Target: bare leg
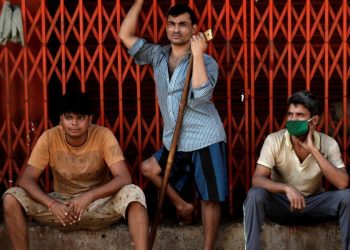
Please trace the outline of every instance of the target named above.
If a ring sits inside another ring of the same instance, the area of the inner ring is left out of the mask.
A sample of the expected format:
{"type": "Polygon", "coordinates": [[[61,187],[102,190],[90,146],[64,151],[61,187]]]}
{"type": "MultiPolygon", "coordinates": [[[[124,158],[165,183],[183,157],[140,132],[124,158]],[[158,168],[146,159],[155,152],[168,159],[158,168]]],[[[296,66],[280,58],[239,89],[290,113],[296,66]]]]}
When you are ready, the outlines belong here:
{"type": "MultiPolygon", "coordinates": [[[[168,185],[166,190],[166,194],[174,205],[177,211],[178,216],[182,219],[183,225],[190,224],[192,221],[192,215],[194,208],[193,204],[189,203],[182,199],[180,195],[169,185],[168,185]]],[[[161,168],[156,160],[153,156],[148,159],[142,163],[142,167],[141,168],[143,175],[147,178],[159,189],[161,188],[163,178],[160,176],[161,168]]]]}
{"type": "Polygon", "coordinates": [[[14,250],[29,250],[28,235],[28,228],[26,218],[24,214],[22,206],[14,196],[10,194],[8,194],[3,197],[3,202],[5,222],[7,231],[13,246],[14,250]]]}
{"type": "Polygon", "coordinates": [[[148,246],[148,217],[146,209],[141,203],[137,202],[133,202],[131,203],[130,203],[127,210],[127,214],[129,230],[131,240],[133,245],[133,249],[140,250],[146,250],[148,246]]]}
{"type": "Polygon", "coordinates": [[[215,201],[205,201],[201,200],[201,206],[202,220],[204,228],[204,250],[213,250],[214,248],[217,234],[220,221],[221,213],[220,203],[215,201]]]}

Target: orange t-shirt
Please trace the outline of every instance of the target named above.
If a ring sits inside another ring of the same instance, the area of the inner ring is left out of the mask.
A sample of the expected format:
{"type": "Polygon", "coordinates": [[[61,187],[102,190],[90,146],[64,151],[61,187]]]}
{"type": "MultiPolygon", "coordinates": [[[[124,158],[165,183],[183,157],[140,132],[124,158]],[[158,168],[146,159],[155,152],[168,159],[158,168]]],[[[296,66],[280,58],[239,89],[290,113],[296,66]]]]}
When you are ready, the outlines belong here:
{"type": "Polygon", "coordinates": [[[52,171],[54,179],[54,191],[63,194],[76,194],[90,190],[106,183],[111,179],[111,175],[108,166],[123,160],[124,158],[122,151],[113,133],[107,128],[96,125],[90,125],[88,131],[88,137],[84,145],[77,147],[70,146],[66,141],[64,132],[62,126],[57,126],[44,132],[39,139],[34,148],[28,161],[28,164],[43,171],[49,165],[52,171]]]}

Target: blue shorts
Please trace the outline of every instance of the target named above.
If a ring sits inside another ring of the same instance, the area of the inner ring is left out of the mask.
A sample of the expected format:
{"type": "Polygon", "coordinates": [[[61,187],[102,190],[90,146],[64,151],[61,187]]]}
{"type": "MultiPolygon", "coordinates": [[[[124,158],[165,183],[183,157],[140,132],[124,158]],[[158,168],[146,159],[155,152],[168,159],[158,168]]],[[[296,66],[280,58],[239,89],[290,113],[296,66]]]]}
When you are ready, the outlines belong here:
{"type": "MultiPolygon", "coordinates": [[[[169,180],[170,185],[175,188],[178,192],[182,192],[184,188],[191,180],[195,179],[196,188],[200,199],[210,201],[224,201],[227,196],[228,192],[227,166],[226,153],[226,145],[223,141],[198,150],[187,152],[177,151],[175,154],[169,180]]],[[[165,170],[169,151],[163,146],[159,151],[154,154],[154,156],[164,172],[165,170]]]]}

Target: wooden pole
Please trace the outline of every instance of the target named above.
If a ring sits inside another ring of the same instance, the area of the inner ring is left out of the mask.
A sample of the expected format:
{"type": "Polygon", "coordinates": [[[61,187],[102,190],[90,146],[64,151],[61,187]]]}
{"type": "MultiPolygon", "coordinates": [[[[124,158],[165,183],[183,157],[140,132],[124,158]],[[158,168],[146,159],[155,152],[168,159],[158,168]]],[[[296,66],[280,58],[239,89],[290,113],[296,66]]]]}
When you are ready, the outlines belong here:
{"type": "Polygon", "coordinates": [[[160,216],[162,209],[165,195],[172,166],[178,140],[180,136],[181,127],[184,114],[184,110],[187,103],[187,100],[192,73],[193,61],[192,55],[191,55],[187,72],[186,79],[182,95],[178,113],[177,120],[172,140],[171,146],[167,160],[167,163],[161,189],[155,217],[153,224],[151,228],[150,236],[149,241],[149,249],[151,250],[153,246],[158,225],[160,220],[160,216]]]}
{"type": "MultiPolygon", "coordinates": [[[[165,195],[172,166],[175,153],[176,152],[177,144],[180,134],[185,108],[187,101],[190,85],[192,74],[193,62],[193,58],[191,54],[190,58],[188,68],[186,75],[184,87],[180,103],[176,124],[168,157],[165,172],[163,179],[156,213],[155,218],[152,225],[149,240],[149,245],[148,249],[151,250],[153,247],[154,242],[158,225],[159,225],[161,211],[162,209],[165,195]]],[[[212,33],[210,29],[204,33],[207,40],[208,41],[212,39],[212,33]]]]}

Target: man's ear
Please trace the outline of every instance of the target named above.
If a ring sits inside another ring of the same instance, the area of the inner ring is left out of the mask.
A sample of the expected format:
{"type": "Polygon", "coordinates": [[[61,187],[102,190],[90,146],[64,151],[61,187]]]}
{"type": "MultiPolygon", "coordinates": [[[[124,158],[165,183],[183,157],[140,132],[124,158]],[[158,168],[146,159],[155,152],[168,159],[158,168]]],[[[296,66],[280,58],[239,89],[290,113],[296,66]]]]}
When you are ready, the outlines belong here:
{"type": "Polygon", "coordinates": [[[195,25],[192,25],[192,34],[196,34],[197,32],[198,27],[197,24],[193,24],[195,25]]]}
{"type": "Polygon", "coordinates": [[[311,124],[315,126],[319,123],[320,117],[319,115],[314,115],[314,116],[311,122],[313,123],[311,124]]]}

